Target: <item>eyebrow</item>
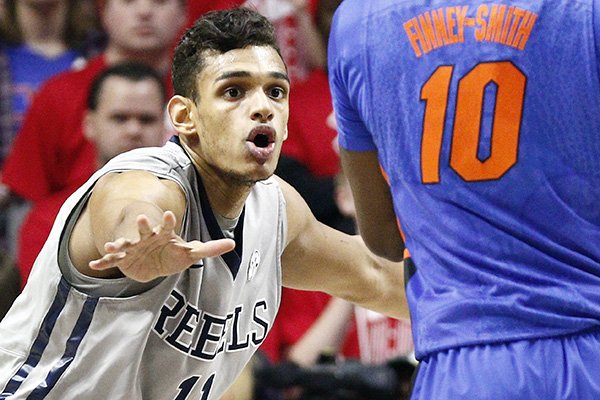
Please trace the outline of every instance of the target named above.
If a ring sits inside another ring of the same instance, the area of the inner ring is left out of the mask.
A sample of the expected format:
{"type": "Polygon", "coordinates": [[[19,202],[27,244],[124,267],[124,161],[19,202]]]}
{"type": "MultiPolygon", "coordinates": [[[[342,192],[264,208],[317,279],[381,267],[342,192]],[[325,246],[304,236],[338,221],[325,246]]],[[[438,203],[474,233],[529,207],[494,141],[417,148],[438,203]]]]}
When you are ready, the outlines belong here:
{"type": "MultiPolygon", "coordinates": [[[[245,71],[233,71],[229,72],[226,72],[221,75],[215,79],[215,82],[232,78],[247,78],[253,76],[249,72],[245,71]]],[[[278,72],[270,72],[268,75],[276,79],[280,79],[290,82],[288,75],[284,73],[278,72]]]]}

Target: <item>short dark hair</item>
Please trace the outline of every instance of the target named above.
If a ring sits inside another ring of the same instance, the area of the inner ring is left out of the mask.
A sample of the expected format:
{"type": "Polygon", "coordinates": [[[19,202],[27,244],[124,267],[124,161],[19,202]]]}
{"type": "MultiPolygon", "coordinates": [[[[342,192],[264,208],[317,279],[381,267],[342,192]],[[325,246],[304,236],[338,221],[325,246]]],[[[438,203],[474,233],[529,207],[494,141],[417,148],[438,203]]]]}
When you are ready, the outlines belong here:
{"type": "Polygon", "coordinates": [[[138,82],[147,79],[151,79],[157,82],[160,88],[163,99],[166,100],[166,87],[163,79],[155,69],[145,64],[137,62],[126,62],[116,64],[105,69],[94,79],[88,94],[87,103],[87,108],[90,110],[97,110],[99,99],[102,88],[107,79],[114,76],[121,77],[134,82],[138,82]]]}
{"type": "Polygon", "coordinates": [[[243,7],[237,7],[232,9],[208,12],[198,19],[194,24],[184,35],[176,47],[173,59],[172,78],[174,93],[197,101],[197,91],[196,78],[204,67],[204,52],[212,50],[222,54],[234,49],[240,49],[250,46],[268,46],[274,48],[281,57],[281,53],[277,44],[274,28],[268,19],[254,10],[243,7]]]}

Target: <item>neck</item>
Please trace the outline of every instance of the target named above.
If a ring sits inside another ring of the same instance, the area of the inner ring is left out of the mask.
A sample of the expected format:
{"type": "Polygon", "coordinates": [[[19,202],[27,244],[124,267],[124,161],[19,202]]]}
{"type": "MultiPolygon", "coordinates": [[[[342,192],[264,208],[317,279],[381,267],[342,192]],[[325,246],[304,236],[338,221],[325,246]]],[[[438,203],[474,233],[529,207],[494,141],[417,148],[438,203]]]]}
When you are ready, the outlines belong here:
{"type": "Polygon", "coordinates": [[[63,37],[66,26],[67,10],[67,1],[61,1],[50,3],[32,5],[26,2],[16,1],[16,16],[19,23],[24,43],[43,54],[50,57],[58,55],[67,50],[63,37]]]}
{"type": "Polygon", "coordinates": [[[239,216],[250,193],[252,186],[235,182],[233,182],[204,169],[195,164],[196,168],[202,179],[211,207],[215,213],[217,213],[223,217],[231,219],[235,219],[239,216]]]}
{"type": "Polygon", "coordinates": [[[112,65],[126,61],[135,61],[143,63],[152,67],[160,73],[165,74],[169,73],[170,63],[170,49],[168,48],[163,50],[149,51],[148,50],[140,51],[126,50],[110,44],[109,45],[104,52],[107,65],[112,65]]]}
{"type": "Polygon", "coordinates": [[[202,161],[198,159],[197,155],[189,149],[186,145],[182,143],[187,153],[190,157],[197,171],[201,178],[211,206],[214,212],[225,218],[234,219],[240,215],[246,201],[252,189],[253,184],[240,181],[221,172],[216,170],[202,161]]]}

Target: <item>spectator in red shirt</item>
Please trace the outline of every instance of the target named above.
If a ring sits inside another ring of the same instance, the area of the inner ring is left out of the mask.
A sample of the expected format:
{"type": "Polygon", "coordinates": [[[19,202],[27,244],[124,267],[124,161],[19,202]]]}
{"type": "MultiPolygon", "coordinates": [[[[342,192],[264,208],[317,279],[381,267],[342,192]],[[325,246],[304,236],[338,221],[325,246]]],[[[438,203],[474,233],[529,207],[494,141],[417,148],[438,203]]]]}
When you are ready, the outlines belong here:
{"type": "MultiPolygon", "coordinates": [[[[155,70],[145,64],[137,63],[120,63],[103,70],[92,83],[86,103],[87,107],[84,118],[83,129],[85,136],[96,147],[95,169],[99,168],[115,156],[126,151],[140,147],[161,146],[165,141],[165,99],[166,91],[163,79],[155,70]]],[[[20,233],[17,257],[20,270],[22,286],[24,286],[35,258],[42,247],[64,200],[62,192],[46,197],[37,203],[34,209],[24,221],[20,233]]]]}
{"type": "MultiPolygon", "coordinates": [[[[93,79],[108,66],[125,61],[136,61],[148,64],[165,76],[165,81],[169,82],[171,47],[186,20],[186,0],[108,0],[99,2],[102,23],[107,35],[107,44],[104,52],[92,60],[81,70],[63,73],[49,80],[35,96],[2,170],[2,180],[13,193],[32,203],[29,218],[35,220],[36,213],[45,214],[43,201],[52,197],[56,203],[61,203],[77,188],[86,181],[96,168],[96,154],[94,146],[84,136],[82,126],[86,105],[86,97],[93,79]]],[[[35,257],[40,249],[22,242],[22,246],[35,257]]],[[[49,228],[40,226],[38,233],[45,241],[49,228]]],[[[29,269],[32,265],[21,265],[19,258],[17,262],[21,269],[29,269]]]]}
{"type": "MultiPolygon", "coordinates": [[[[86,12],[83,1],[65,0],[40,1],[36,0],[3,0],[2,4],[5,9],[4,15],[0,15],[0,170],[18,131],[33,96],[42,84],[51,77],[70,68],[77,63],[92,50],[90,39],[99,28],[96,17],[86,12]]],[[[5,251],[10,259],[14,257],[17,228],[12,222],[21,220],[13,217],[19,209],[19,202],[9,196],[9,189],[0,184],[0,251],[5,251]]]]}

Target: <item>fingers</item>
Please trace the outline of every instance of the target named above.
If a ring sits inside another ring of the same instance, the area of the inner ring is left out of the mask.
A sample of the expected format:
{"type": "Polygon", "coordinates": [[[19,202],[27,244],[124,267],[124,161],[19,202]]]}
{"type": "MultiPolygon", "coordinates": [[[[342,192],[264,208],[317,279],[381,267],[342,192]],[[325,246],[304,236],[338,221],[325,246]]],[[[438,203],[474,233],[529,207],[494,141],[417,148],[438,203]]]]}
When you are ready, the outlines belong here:
{"type": "Polygon", "coordinates": [[[166,233],[168,234],[174,231],[176,226],[176,217],[172,211],[165,211],[162,216],[162,220],[160,224],[152,227],[149,219],[146,215],[142,214],[137,217],[137,221],[138,229],[140,235],[140,239],[143,240],[148,238],[154,234],[166,233]]]}
{"type": "Polygon", "coordinates": [[[173,212],[171,211],[165,211],[163,214],[163,218],[161,228],[166,231],[172,231],[175,229],[176,225],[176,218],[173,212]]]}
{"type": "Polygon", "coordinates": [[[140,237],[140,240],[143,240],[153,235],[153,229],[147,216],[142,214],[138,216],[136,222],[137,220],[138,229],[140,237]]]}
{"type": "Polygon", "coordinates": [[[117,263],[126,257],[126,252],[118,252],[116,253],[109,253],[105,255],[101,258],[97,260],[93,260],[88,263],[89,267],[94,270],[104,270],[117,267],[117,263]]]}
{"type": "Polygon", "coordinates": [[[136,220],[139,239],[132,239],[120,238],[112,242],[105,243],[104,248],[105,253],[101,258],[89,262],[89,268],[96,270],[103,270],[114,268],[126,269],[131,274],[130,265],[145,265],[154,263],[157,267],[152,270],[161,270],[163,275],[173,273],[188,267],[192,263],[206,257],[216,257],[235,249],[235,242],[230,239],[223,239],[204,242],[198,241],[186,242],[175,233],[176,223],[176,218],[173,212],[167,211],[163,213],[161,223],[153,227],[149,218],[145,215],[139,215],[136,220]],[[160,254],[160,258],[151,257],[150,254],[160,254]]]}
{"type": "Polygon", "coordinates": [[[127,248],[131,247],[133,243],[128,239],[122,238],[120,238],[113,242],[109,242],[105,243],[104,248],[104,250],[108,253],[113,253],[126,250],[127,248]]]}
{"type": "Polygon", "coordinates": [[[193,241],[188,243],[188,246],[191,246],[190,254],[194,259],[198,260],[202,258],[209,257],[215,257],[226,253],[232,251],[235,247],[235,242],[231,239],[221,239],[217,240],[212,240],[207,242],[193,241]]]}

